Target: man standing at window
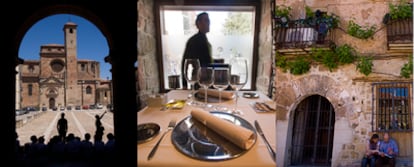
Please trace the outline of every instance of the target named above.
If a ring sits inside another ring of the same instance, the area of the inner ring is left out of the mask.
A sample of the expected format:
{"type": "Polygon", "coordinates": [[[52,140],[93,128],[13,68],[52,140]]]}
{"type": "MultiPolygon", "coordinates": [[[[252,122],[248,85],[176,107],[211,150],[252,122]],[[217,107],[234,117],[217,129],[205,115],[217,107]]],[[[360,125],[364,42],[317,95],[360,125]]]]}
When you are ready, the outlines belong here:
{"type": "Polygon", "coordinates": [[[206,33],[209,32],[210,22],[208,14],[209,13],[203,12],[199,14],[198,14],[196,18],[195,24],[199,32],[194,35],[187,41],[185,49],[183,58],[181,64],[182,78],[183,88],[186,89],[187,87],[187,83],[184,76],[184,63],[185,59],[192,58],[194,58],[199,59],[201,67],[206,67],[209,65],[208,64],[212,63],[212,56],[211,46],[206,36],[206,33]]]}
{"type": "Polygon", "coordinates": [[[376,166],[383,166],[387,164],[391,167],[395,167],[396,160],[395,159],[398,154],[399,151],[398,146],[395,140],[391,138],[390,137],[388,132],[385,132],[383,136],[383,141],[380,142],[379,153],[379,157],[376,161],[376,166]]]}

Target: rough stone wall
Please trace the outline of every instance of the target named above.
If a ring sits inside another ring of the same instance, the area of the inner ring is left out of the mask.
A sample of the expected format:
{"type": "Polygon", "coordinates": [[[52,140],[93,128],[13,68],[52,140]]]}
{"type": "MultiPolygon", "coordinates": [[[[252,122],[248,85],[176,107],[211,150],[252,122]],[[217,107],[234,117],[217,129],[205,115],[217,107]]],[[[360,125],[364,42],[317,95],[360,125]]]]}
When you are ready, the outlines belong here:
{"type": "Polygon", "coordinates": [[[159,92],[159,86],[158,67],[156,57],[155,22],[153,10],[154,8],[154,0],[139,0],[137,4],[138,12],[138,21],[137,25],[138,37],[138,69],[137,74],[139,79],[138,82],[138,94],[141,100],[145,100],[148,95],[159,92]]]}
{"type": "Polygon", "coordinates": [[[291,145],[289,136],[292,132],[293,117],[296,106],[304,99],[313,94],[318,94],[327,98],[334,107],[335,113],[335,123],[334,144],[332,156],[332,166],[360,166],[360,162],[363,155],[365,143],[372,133],[372,90],[371,82],[399,81],[411,81],[413,78],[405,79],[400,76],[401,67],[408,62],[410,55],[396,56],[389,56],[387,49],[386,29],[382,23],[382,18],[388,11],[388,3],[398,1],[375,1],[367,0],[345,1],[341,0],[331,1],[309,0],[305,2],[301,0],[293,1],[283,0],[281,1],[276,1],[277,5],[282,5],[291,6],[294,17],[299,18],[304,5],[310,6],[313,9],[321,9],[325,11],[332,12],[340,17],[340,28],[335,31],[335,44],[340,45],[347,44],[353,47],[358,52],[359,56],[373,56],[373,66],[372,73],[366,76],[357,71],[356,67],[356,63],[340,66],[336,69],[331,71],[322,65],[313,64],[309,72],[302,75],[292,75],[283,71],[278,68],[275,79],[276,91],[273,96],[277,106],[277,128],[278,134],[277,147],[278,157],[277,161],[279,166],[285,166],[289,164],[289,156],[288,147],[291,145]],[[377,30],[372,39],[363,40],[351,36],[346,33],[347,26],[349,20],[354,20],[354,22],[360,25],[376,25],[377,30]]]}
{"type": "Polygon", "coordinates": [[[258,91],[260,91],[266,94],[268,93],[270,78],[271,74],[273,57],[272,52],[272,38],[271,33],[272,29],[271,24],[271,8],[270,6],[272,1],[268,0],[262,0],[260,25],[258,47],[258,56],[257,75],[256,86],[258,91]]]}

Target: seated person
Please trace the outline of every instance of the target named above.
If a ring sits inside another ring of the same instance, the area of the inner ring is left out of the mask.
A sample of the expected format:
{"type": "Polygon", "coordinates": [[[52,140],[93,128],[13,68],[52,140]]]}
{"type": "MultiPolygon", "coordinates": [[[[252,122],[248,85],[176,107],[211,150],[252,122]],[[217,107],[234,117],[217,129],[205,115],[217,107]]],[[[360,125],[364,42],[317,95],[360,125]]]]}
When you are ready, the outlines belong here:
{"type": "Polygon", "coordinates": [[[398,146],[395,140],[391,138],[390,137],[388,132],[385,132],[383,137],[383,141],[380,142],[379,155],[377,160],[376,161],[376,166],[383,166],[387,164],[391,167],[395,167],[396,159],[397,154],[398,156],[399,151],[398,146]]]}
{"type": "Polygon", "coordinates": [[[361,165],[363,167],[367,167],[369,163],[369,165],[371,167],[375,167],[375,162],[377,158],[379,151],[379,143],[380,145],[379,139],[379,135],[377,134],[373,134],[369,140],[367,142],[365,150],[365,154],[362,160],[361,165]]]}

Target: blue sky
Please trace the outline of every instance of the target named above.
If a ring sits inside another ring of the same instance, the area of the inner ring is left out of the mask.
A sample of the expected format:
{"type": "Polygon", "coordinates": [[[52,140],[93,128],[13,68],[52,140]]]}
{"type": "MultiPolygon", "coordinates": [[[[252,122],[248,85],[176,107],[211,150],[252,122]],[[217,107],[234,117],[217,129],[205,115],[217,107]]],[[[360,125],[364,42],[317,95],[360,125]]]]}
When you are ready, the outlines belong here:
{"type": "Polygon", "coordinates": [[[64,44],[64,35],[63,28],[64,24],[70,21],[78,25],[77,30],[78,30],[77,35],[78,48],[77,53],[78,59],[94,60],[100,62],[100,74],[102,79],[112,78],[110,71],[111,65],[104,61],[104,57],[108,55],[109,51],[108,45],[106,39],[97,27],[91,22],[79,16],[66,14],[61,14],[57,15],[54,15],[44,18],[33,25],[26,33],[21,43],[19,50],[19,57],[25,60],[40,60],[40,46],[47,44],[64,44]]]}

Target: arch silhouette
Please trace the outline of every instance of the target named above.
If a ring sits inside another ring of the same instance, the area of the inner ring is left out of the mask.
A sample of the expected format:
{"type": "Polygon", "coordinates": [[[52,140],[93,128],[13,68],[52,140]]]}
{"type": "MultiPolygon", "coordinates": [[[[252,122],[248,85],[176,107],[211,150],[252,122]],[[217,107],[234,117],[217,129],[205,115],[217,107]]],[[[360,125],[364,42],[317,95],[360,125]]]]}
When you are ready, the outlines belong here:
{"type": "MultiPolygon", "coordinates": [[[[137,109],[140,105],[136,90],[136,85],[135,64],[137,60],[137,1],[104,1],[92,0],[88,1],[76,0],[71,1],[63,0],[55,0],[33,1],[16,0],[9,2],[5,10],[1,11],[2,20],[5,24],[2,28],[2,35],[0,48],[3,52],[3,61],[0,61],[3,68],[3,78],[16,78],[16,66],[24,61],[18,57],[18,50],[21,42],[25,34],[33,24],[45,17],[55,14],[64,13],[77,15],[85,18],[97,26],[101,33],[106,37],[109,49],[109,55],[104,59],[111,64],[114,118],[114,132],[117,137],[116,154],[115,160],[127,166],[136,167],[137,165],[136,157],[137,152],[136,147],[136,139],[130,136],[135,136],[137,121],[137,109]]],[[[16,94],[15,90],[16,80],[4,80],[5,88],[3,94],[6,98],[0,102],[4,111],[0,120],[3,123],[0,130],[3,132],[5,142],[3,150],[4,156],[1,156],[2,163],[12,166],[16,166],[17,162],[14,156],[15,147],[14,146],[15,138],[13,137],[16,131],[15,112],[15,100],[16,94]]]]}

